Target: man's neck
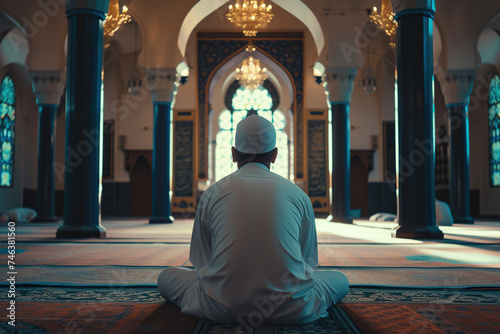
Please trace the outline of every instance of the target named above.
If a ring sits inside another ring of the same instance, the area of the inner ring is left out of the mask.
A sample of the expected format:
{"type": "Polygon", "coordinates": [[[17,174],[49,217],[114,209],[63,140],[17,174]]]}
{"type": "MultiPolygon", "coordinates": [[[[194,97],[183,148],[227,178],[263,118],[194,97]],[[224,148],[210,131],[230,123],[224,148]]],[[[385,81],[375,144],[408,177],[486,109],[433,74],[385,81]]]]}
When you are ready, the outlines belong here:
{"type": "Polygon", "coordinates": [[[258,163],[264,165],[266,167],[270,170],[270,162],[268,163],[260,161],[253,161],[249,162],[246,162],[241,165],[240,164],[238,161],[238,169],[239,169],[248,164],[254,163],[258,163]]]}

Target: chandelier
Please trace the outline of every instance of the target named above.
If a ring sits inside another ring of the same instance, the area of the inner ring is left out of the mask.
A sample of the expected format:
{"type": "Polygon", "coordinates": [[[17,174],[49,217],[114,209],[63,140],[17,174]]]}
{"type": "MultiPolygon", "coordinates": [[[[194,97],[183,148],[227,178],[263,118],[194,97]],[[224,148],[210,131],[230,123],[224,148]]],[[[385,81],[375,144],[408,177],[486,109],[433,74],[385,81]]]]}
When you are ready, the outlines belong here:
{"type": "Polygon", "coordinates": [[[261,68],[260,61],[256,59],[250,54],[256,49],[252,46],[248,46],[246,50],[250,55],[248,58],[243,60],[241,68],[237,68],[235,77],[239,82],[243,86],[250,90],[254,90],[261,86],[268,77],[265,73],[268,70],[265,68],[261,68]]]}
{"type": "Polygon", "coordinates": [[[394,20],[395,15],[392,10],[391,0],[382,0],[381,7],[381,12],[378,14],[377,9],[375,6],[370,14],[370,21],[374,23],[390,37],[390,46],[394,48],[396,45],[395,39],[396,39],[397,22],[394,20]]]}
{"type": "Polygon", "coordinates": [[[109,47],[110,43],[110,38],[125,24],[131,20],[131,16],[128,13],[128,7],[123,5],[122,9],[122,13],[120,13],[119,0],[111,0],[109,4],[109,8],[104,23],[103,33],[105,41],[105,48],[109,47]]]}
{"type": "Polygon", "coordinates": [[[233,4],[229,5],[229,11],[226,15],[226,18],[232,23],[243,28],[243,34],[248,37],[255,37],[259,28],[264,27],[273,19],[274,15],[271,11],[273,6],[265,4],[264,0],[236,0],[234,6],[233,4]]]}

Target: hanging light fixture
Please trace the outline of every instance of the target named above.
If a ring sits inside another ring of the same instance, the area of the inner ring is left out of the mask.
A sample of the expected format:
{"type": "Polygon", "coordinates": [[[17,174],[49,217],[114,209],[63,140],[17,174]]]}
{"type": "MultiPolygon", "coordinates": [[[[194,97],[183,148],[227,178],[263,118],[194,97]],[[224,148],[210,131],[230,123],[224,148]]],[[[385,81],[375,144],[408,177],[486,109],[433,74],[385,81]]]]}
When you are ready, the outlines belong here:
{"type": "Polygon", "coordinates": [[[137,95],[139,94],[142,87],[142,73],[138,65],[137,50],[137,24],[134,28],[134,67],[132,70],[130,78],[127,83],[128,90],[131,95],[137,95]]]}
{"type": "Polygon", "coordinates": [[[234,3],[229,5],[229,10],[225,17],[231,22],[238,26],[242,27],[244,36],[251,37],[256,36],[258,29],[266,26],[273,18],[272,9],[272,5],[266,5],[264,0],[236,0],[234,3]]]}
{"type": "Polygon", "coordinates": [[[130,78],[127,83],[129,93],[132,95],[137,95],[139,94],[142,87],[142,73],[140,69],[136,66],[132,69],[132,70],[130,78]]]}
{"type": "Polygon", "coordinates": [[[370,21],[374,23],[390,37],[390,46],[394,48],[396,45],[396,39],[397,23],[395,20],[395,13],[393,13],[392,8],[391,0],[382,0],[381,5],[381,11],[379,14],[376,9],[378,8],[374,7],[370,14],[370,21]]]}
{"type": "Polygon", "coordinates": [[[363,89],[366,94],[370,94],[375,93],[376,89],[376,80],[373,76],[372,69],[370,65],[370,48],[369,50],[370,41],[368,41],[367,50],[367,64],[364,78],[362,80],[362,85],[363,89]]]}
{"type": "Polygon", "coordinates": [[[131,20],[131,17],[128,13],[128,6],[122,6],[122,12],[120,12],[119,0],[111,0],[109,4],[108,13],[106,14],[106,18],[104,22],[103,32],[105,43],[104,47],[107,48],[110,44],[110,38],[125,24],[131,20]]]}
{"type": "Polygon", "coordinates": [[[248,58],[243,60],[241,68],[237,68],[235,78],[239,81],[240,85],[244,86],[250,90],[254,90],[261,86],[268,77],[266,73],[267,69],[265,68],[261,68],[260,61],[252,56],[252,52],[256,49],[250,44],[245,50],[251,54],[248,58]]]}

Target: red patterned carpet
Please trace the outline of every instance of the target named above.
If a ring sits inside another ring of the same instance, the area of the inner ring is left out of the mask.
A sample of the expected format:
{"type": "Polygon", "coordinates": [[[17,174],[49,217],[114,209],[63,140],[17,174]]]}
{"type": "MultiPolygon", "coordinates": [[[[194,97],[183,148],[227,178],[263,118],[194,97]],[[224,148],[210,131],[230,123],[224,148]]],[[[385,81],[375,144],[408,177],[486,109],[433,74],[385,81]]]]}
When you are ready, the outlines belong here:
{"type": "Polygon", "coordinates": [[[453,305],[431,304],[368,304],[355,303],[341,305],[360,331],[364,333],[473,333],[500,333],[500,305],[453,305]]]}
{"type": "MultiPolygon", "coordinates": [[[[179,309],[171,304],[117,303],[46,303],[35,302],[31,303],[21,303],[18,309],[19,315],[16,320],[17,324],[15,329],[10,332],[15,333],[23,332],[28,333],[107,333],[111,334],[130,333],[192,333],[198,323],[198,319],[182,315],[179,309]]],[[[0,328],[5,332],[9,333],[9,326],[4,325],[0,328]]]]}

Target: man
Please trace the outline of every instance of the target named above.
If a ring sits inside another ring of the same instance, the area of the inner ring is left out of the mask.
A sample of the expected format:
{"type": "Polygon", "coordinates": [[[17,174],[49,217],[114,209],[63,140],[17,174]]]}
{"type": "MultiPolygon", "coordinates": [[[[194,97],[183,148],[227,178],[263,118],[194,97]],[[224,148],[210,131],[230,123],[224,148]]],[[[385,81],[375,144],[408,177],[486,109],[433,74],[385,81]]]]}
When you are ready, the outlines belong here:
{"type": "Polygon", "coordinates": [[[270,164],[275,162],[277,155],[275,128],[271,122],[257,115],[246,117],[236,126],[235,145],[232,149],[233,161],[237,163],[238,170],[217,182],[203,193],[197,209],[191,240],[190,259],[196,270],[173,267],[165,269],[158,278],[158,289],[162,296],[180,307],[183,313],[220,322],[238,323],[245,326],[257,327],[264,323],[305,323],[327,316],[326,308],[342,299],[348,293],[348,280],[340,271],[312,271],[318,263],[317,240],[314,214],[310,200],[304,192],[293,183],[270,171],[270,164]]]}

